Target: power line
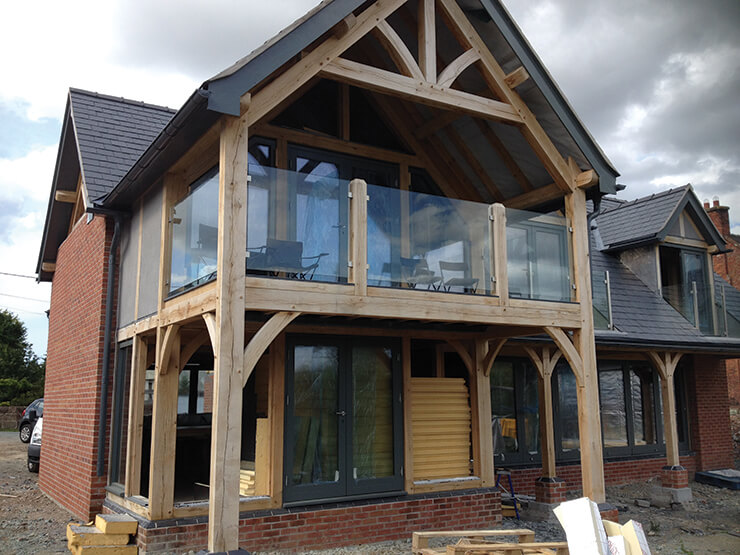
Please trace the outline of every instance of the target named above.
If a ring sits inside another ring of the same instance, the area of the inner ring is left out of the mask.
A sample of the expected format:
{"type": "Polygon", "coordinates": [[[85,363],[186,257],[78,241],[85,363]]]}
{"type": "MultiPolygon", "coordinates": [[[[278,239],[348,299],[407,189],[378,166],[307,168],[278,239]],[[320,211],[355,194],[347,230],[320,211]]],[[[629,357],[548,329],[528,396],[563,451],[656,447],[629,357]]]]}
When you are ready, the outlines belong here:
{"type": "Polygon", "coordinates": [[[5,275],[15,277],[25,278],[32,279],[36,280],[36,276],[32,276],[28,275],[18,274],[0,271],[0,275],[5,275]]]}
{"type": "Polygon", "coordinates": [[[1,310],[2,309],[14,311],[40,315],[46,316],[48,315],[44,312],[22,309],[13,307],[5,306],[0,305],[1,310]]]}
{"type": "Polygon", "coordinates": [[[48,300],[32,298],[28,297],[21,296],[4,293],[0,293],[0,296],[4,296],[9,297],[25,300],[33,301],[38,302],[49,303],[49,301],[48,300]]]}

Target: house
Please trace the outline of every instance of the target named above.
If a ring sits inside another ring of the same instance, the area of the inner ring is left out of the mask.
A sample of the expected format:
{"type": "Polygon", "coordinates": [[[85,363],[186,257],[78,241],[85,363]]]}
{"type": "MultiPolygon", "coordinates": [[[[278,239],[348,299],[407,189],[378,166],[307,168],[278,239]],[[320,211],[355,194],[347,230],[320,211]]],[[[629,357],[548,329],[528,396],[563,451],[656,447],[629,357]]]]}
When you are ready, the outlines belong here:
{"type": "Polygon", "coordinates": [[[148,551],[184,549],[305,548],[393,539],[422,528],[491,526],[502,519],[495,468],[511,467],[518,490],[533,491],[544,506],[563,500],[566,489],[580,489],[614,516],[605,499],[605,484],[660,474],[668,502],[687,499],[689,471],[730,465],[725,359],[740,354],[740,340],[712,335],[719,329],[708,260],[727,247],[688,188],[627,204],[603,197],[616,191],[617,172],[586,131],[500,3],[488,0],[335,0],[324,2],[259,49],[203,84],[178,111],[71,90],[37,272],[53,283],[46,393],[48,426],[40,483],[43,490],[82,518],[99,511],[129,513],[140,521],[137,543],[148,551]]]}

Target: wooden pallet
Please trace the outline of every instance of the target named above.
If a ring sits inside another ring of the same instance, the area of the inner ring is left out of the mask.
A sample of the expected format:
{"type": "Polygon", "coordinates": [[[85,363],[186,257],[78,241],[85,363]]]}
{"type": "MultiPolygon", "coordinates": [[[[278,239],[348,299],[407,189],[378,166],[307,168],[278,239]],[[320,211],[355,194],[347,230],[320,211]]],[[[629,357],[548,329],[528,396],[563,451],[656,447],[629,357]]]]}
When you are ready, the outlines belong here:
{"type": "Polygon", "coordinates": [[[498,555],[502,554],[568,555],[569,551],[566,542],[534,542],[534,532],[527,529],[498,529],[496,530],[455,531],[436,531],[416,532],[412,533],[412,553],[423,555],[498,555]],[[434,537],[458,538],[457,543],[441,548],[429,548],[429,539],[434,537]],[[519,543],[498,543],[479,539],[490,537],[511,537],[516,536],[519,543]],[[476,543],[472,543],[471,539],[476,539],[476,543]]]}

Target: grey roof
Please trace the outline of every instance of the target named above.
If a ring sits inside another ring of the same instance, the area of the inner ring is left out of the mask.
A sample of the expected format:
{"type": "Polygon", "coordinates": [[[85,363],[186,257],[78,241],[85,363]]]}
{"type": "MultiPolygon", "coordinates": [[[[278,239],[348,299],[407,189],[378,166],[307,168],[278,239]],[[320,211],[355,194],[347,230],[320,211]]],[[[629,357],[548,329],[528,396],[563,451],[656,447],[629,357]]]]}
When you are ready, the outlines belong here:
{"type": "MultiPolygon", "coordinates": [[[[107,208],[124,209],[175,160],[179,158],[198,136],[214,123],[220,114],[239,115],[241,96],[261,83],[343,19],[365,3],[361,0],[326,0],[255,51],[205,82],[194,93],[114,190],[102,202],[107,208]]],[[[599,190],[603,193],[614,193],[618,173],[579,120],[499,0],[456,0],[505,71],[524,66],[531,78],[517,89],[564,158],[571,156],[582,169],[594,168],[600,177],[599,190]]],[[[527,144],[510,153],[520,165],[526,167],[530,160],[538,160],[527,144]]],[[[550,180],[545,177],[531,184],[536,188],[549,184],[550,180]]],[[[482,134],[477,140],[484,142],[482,134]]],[[[530,179],[540,174],[531,174],[530,179]]]]}
{"type": "Polygon", "coordinates": [[[605,248],[611,249],[624,245],[632,245],[643,241],[656,239],[667,225],[689,189],[688,185],[627,202],[619,201],[608,201],[604,204],[601,214],[597,217],[599,229],[605,248]]]}
{"type": "Polygon", "coordinates": [[[90,200],[96,200],[106,195],[113,189],[172,118],[176,111],[168,108],[77,89],[70,89],[70,114],[74,128],[81,161],[83,180],[90,200]]]}
{"type": "Polygon", "coordinates": [[[75,191],[81,174],[88,205],[111,191],[172,118],[174,111],[168,108],[77,89],[70,89],[61,134],[36,272],[39,280],[51,280],[53,273],[42,271],[42,262],[55,262],[58,247],[66,237],[74,204],[55,201],[56,191],[75,191]]]}
{"type": "Polygon", "coordinates": [[[664,239],[681,213],[685,209],[691,213],[694,221],[707,242],[715,245],[723,252],[726,248],[726,242],[719,233],[696,196],[691,185],[687,185],[633,200],[628,202],[606,197],[602,202],[602,209],[597,218],[600,235],[605,250],[610,251],[630,248],[664,239]]]}

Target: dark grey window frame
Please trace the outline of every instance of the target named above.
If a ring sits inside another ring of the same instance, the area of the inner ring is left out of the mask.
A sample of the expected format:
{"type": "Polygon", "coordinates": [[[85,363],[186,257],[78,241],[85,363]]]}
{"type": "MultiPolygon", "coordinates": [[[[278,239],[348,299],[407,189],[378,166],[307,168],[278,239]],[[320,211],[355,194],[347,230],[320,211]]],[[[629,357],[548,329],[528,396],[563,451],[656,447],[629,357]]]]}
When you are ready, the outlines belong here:
{"type": "Polygon", "coordinates": [[[131,358],[126,354],[131,352],[133,347],[133,340],[127,340],[119,343],[116,347],[113,387],[110,436],[108,480],[108,487],[116,490],[120,489],[122,494],[124,484],[120,482],[121,471],[120,458],[122,447],[121,442],[123,435],[123,402],[130,387],[130,381],[125,378],[130,375],[131,367],[131,358]]]}

